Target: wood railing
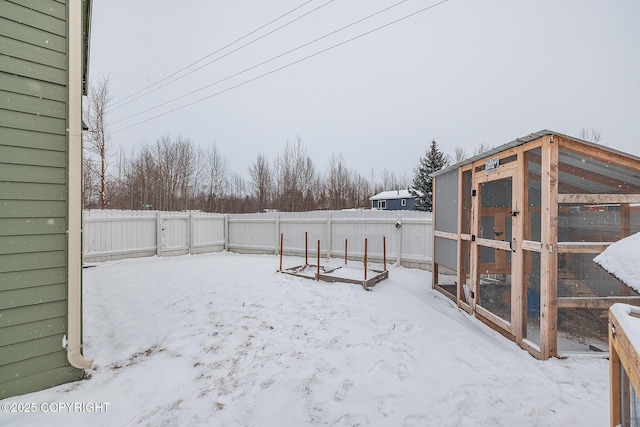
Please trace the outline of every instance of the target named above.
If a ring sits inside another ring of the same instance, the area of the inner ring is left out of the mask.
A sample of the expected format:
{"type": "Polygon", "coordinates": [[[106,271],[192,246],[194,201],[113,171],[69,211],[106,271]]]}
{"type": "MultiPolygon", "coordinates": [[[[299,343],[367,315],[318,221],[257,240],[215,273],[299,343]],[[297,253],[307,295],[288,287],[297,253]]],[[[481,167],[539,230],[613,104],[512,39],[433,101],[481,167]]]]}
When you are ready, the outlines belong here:
{"type": "Polygon", "coordinates": [[[640,358],[638,354],[640,347],[640,307],[623,304],[614,304],[609,311],[610,384],[610,401],[611,409],[610,414],[611,426],[635,427],[640,425],[640,401],[638,393],[640,389],[640,358]]]}

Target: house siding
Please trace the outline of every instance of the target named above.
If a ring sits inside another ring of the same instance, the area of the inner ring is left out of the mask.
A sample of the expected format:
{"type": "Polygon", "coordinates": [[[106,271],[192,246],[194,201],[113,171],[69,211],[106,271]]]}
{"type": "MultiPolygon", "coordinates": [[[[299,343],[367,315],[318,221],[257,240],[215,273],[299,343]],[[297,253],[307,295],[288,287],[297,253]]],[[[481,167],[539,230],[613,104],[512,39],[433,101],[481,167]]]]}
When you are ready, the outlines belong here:
{"type": "Polygon", "coordinates": [[[372,200],[372,209],[378,209],[378,201],[383,200],[386,202],[386,206],[384,210],[412,210],[416,202],[414,198],[406,198],[406,206],[402,206],[402,199],[380,199],[372,200]]]}
{"type": "Polygon", "coordinates": [[[65,1],[43,0],[0,0],[0,92],[0,222],[0,398],[27,393],[78,379],[83,372],[69,365],[63,343],[67,325],[67,263],[68,193],[67,172],[68,84],[67,13],[65,1]]]}

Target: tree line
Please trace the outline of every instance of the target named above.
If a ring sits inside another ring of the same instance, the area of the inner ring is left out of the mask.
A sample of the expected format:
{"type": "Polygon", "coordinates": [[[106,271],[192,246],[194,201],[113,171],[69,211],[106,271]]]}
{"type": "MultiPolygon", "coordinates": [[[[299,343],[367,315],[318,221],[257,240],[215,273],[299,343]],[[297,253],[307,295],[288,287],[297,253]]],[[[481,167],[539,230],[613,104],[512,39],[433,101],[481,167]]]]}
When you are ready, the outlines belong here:
{"type": "Polygon", "coordinates": [[[309,155],[301,138],[294,143],[286,143],[283,151],[271,160],[263,153],[258,154],[254,162],[249,165],[246,175],[231,171],[227,160],[216,145],[203,149],[185,137],[167,135],[136,150],[112,152],[107,124],[108,109],[110,100],[108,79],[103,79],[91,87],[84,104],[83,119],[88,127],[84,134],[83,204],[85,209],[106,209],[182,211],[191,210],[234,213],[260,212],[271,210],[290,212],[324,209],[335,210],[370,207],[369,197],[385,190],[410,189],[419,200],[416,209],[431,211],[431,180],[429,174],[453,162],[462,160],[467,155],[457,147],[453,157],[444,155],[433,141],[424,158],[420,158],[412,180],[385,170],[378,174],[372,171],[369,177],[347,167],[342,155],[332,155],[325,171],[319,170],[309,155]]]}
{"type": "Polygon", "coordinates": [[[319,170],[309,155],[301,138],[294,143],[286,143],[283,151],[272,160],[261,152],[249,166],[245,177],[231,170],[228,161],[215,144],[203,150],[188,138],[166,136],[128,153],[122,149],[114,155],[94,149],[89,144],[85,146],[84,171],[84,207],[88,209],[102,208],[131,210],[148,209],[171,211],[197,210],[207,212],[248,213],[268,210],[289,211],[305,211],[321,209],[337,209],[364,208],[369,206],[369,197],[385,189],[407,188],[408,180],[386,170],[376,177],[373,171],[370,178],[348,168],[342,155],[333,155],[326,170],[319,170]]]}
{"type": "MultiPolygon", "coordinates": [[[[384,169],[379,175],[372,171],[369,177],[348,168],[342,155],[332,155],[325,171],[319,170],[309,155],[301,138],[294,143],[286,143],[283,151],[271,160],[263,153],[258,154],[254,162],[250,164],[246,176],[230,170],[228,161],[215,145],[203,149],[185,137],[167,135],[128,153],[121,148],[117,154],[112,153],[107,125],[108,108],[110,101],[108,79],[103,79],[91,87],[84,104],[83,119],[88,128],[84,133],[83,204],[85,209],[119,209],[132,210],[147,209],[173,211],[197,210],[207,212],[245,213],[272,210],[289,212],[325,209],[337,210],[370,207],[369,197],[385,190],[409,189],[417,199],[416,210],[432,211],[432,180],[430,174],[447,166],[464,160],[469,156],[462,148],[456,147],[452,157],[441,151],[434,139],[418,162],[411,180],[384,169]]],[[[594,129],[583,128],[580,136],[598,143],[602,141],[600,133],[594,129]]],[[[483,143],[477,146],[470,156],[476,156],[494,147],[483,143]]]]}
{"type": "Polygon", "coordinates": [[[124,209],[131,210],[148,209],[170,211],[197,210],[207,212],[245,213],[269,210],[288,211],[306,211],[320,209],[337,209],[364,208],[369,206],[369,197],[385,189],[407,188],[410,182],[406,177],[400,177],[386,170],[368,177],[348,168],[342,155],[333,155],[326,170],[319,170],[309,155],[301,138],[293,143],[286,143],[283,151],[271,160],[263,153],[259,153],[244,175],[231,170],[228,161],[216,145],[204,149],[185,137],[165,135],[152,143],[128,152],[121,148],[116,154],[112,150],[107,124],[110,99],[108,78],[90,86],[89,96],[85,99],[83,118],[87,127],[84,133],[83,205],[87,209],[124,209]]]}

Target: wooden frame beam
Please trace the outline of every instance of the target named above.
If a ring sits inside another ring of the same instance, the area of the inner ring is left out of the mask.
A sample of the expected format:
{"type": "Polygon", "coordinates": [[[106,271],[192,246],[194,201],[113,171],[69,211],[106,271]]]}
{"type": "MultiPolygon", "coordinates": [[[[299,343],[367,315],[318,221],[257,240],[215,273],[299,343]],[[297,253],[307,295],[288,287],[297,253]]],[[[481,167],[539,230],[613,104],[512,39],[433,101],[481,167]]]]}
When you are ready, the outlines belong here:
{"type": "Polygon", "coordinates": [[[565,204],[625,204],[640,203],[640,194],[558,194],[558,203],[565,204]]]}
{"type": "Polygon", "coordinates": [[[598,254],[602,252],[609,246],[614,242],[560,242],[559,241],[558,245],[558,253],[589,253],[598,254]]]}
{"type": "Polygon", "coordinates": [[[433,231],[434,236],[451,240],[458,240],[458,234],[454,233],[445,232],[436,230],[433,231]]]}
{"type": "Polygon", "coordinates": [[[640,305],[640,297],[626,296],[622,296],[620,297],[562,297],[558,298],[558,308],[583,308],[606,309],[610,308],[613,304],[622,303],[636,305],[640,305]]]}

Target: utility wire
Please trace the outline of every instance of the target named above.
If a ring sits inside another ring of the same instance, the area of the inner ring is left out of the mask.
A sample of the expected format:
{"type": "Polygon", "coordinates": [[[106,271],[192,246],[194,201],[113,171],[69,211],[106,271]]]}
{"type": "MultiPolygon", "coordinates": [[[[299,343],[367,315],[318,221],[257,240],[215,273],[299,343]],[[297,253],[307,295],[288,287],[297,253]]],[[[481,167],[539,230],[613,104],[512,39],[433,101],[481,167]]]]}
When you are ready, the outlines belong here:
{"type": "MultiPolygon", "coordinates": [[[[172,81],[139,96],[127,102],[123,103],[125,101],[145,91],[182,72],[225,49],[267,27],[277,21],[292,13],[313,1],[314,0],[309,0],[300,5],[254,30],[203,57],[192,63],[157,81],[117,101],[112,104],[112,109],[116,109],[157,90],[191,73],[196,71],[205,66],[222,58],[222,57],[208,63],[179,77],[172,81]]],[[[335,0],[331,0],[323,5],[307,13],[261,37],[229,53],[232,53],[260,39],[301,18],[330,3],[335,0]]]]}
{"type": "Polygon", "coordinates": [[[272,34],[281,29],[326,6],[336,0],[330,0],[314,9],[280,26],[269,32],[237,48],[194,69],[189,71],[189,72],[175,78],[164,84],[153,89],[118,106],[112,109],[119,108],[145,96],[170,84],[187,76],[192,73],[201,69],[230,55],[272,34]]]}
{"type": "Polygon", "coordinates": [[[401,1],[356,21],[315,39],[269,59],[209,84],[177,97],[162,103],[116,121],[112,122],[113,125],[141,115],[181,99],[208,88],[245,73],[273,61],[312,44],[346,29],[387,11],[402,4],[407,2],[409,0],[401,0],[401,1]]]}
{"type": "Polygon", "coordinates": [[[309,59],[327,52],[331,50],[373,33],[431,9],[449,1],[443,0],[439,2],[402,17],[383,25],[351,38],[327,48],[270,71],[220,91],[194,101],[168,111],[114,131],[111,133],[117,133],[136,126],[185,108],[230,91],[237,88],[275,73],[309,59]]]}

